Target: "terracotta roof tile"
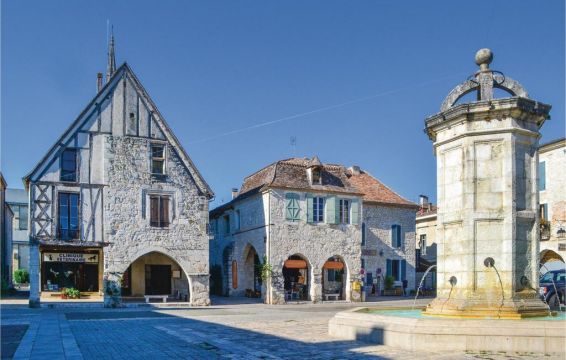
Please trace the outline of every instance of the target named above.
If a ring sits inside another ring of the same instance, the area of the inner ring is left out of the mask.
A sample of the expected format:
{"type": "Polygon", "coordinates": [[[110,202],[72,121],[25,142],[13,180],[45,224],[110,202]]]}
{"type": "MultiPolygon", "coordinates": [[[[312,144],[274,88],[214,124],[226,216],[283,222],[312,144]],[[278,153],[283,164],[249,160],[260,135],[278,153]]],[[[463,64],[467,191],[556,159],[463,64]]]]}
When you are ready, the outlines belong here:
{"type": "Polygon", "coordinates": [[[349,181],[364,194],[363,199],[364,201],[390,205],[394,205],[406,207],[418,207],[418,205],[405,199],[385,185],[373,176],[362,170],[358,173],[349,172],[350,176],[349,181]]]}

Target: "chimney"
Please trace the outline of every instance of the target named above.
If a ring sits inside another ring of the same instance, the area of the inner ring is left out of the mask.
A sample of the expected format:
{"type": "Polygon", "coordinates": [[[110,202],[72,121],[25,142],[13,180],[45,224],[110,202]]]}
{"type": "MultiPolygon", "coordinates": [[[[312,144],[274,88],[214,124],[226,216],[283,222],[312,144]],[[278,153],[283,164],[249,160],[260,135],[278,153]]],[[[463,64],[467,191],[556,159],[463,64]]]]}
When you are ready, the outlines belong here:
{"type": "Polygon", "coordinates": [[[99,72],[98,74],[97,72],[97,92],[101,92],[100,91],[102,88],[103,79],[102,81],[103,74],[99,72]]]}
{"type": "Polygon", "coordinates": [[[361,174],[361,170],[359,166],[354,165],[352,166],[348,169],[351,173],[353,175],[359,175],[361,174]]]}
{"type": "Polygon", "coordinates": [[[233,188],[231,189],[232,199],[233,199],[237,197],[238,195],[238,188],[233,188]]]}
{"type": "Polygon", "coordinates": [[[419,203],[420,207],[424,209],[424,208],[428,208],[429,206],[428,196],[424,195],[419,195],[419,203]]]}

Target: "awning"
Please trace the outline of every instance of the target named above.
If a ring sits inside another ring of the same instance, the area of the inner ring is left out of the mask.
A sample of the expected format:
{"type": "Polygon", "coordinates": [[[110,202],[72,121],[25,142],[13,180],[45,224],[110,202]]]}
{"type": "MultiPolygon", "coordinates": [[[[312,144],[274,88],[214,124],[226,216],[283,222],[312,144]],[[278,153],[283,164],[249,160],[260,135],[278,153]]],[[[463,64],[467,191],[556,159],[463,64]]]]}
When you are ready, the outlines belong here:
{"type": "Polygon", "coordinates": [[[342,262],[336,261],[328,261],[324,264],[323,268],[326,269],[342,270],[344,268],[344,264],[342,262]]]}
{"type": "Polygon", "coordinates": [[[304,269],[308,268],[307,264],[305,260],[286,260],[284,264],[284,267],[294,269],[304,269]]]}

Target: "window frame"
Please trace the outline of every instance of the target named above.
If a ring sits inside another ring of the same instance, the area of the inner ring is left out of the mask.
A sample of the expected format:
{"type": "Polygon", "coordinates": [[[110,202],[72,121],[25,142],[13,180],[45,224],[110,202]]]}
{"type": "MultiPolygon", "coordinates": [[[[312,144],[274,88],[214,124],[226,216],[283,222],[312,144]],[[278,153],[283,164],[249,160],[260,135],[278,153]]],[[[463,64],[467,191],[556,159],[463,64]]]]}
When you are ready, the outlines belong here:
{"type": "Polygon", "coordinates": [[[546,161],[539,161],[538,166],[538,170],[539,176],[537,188],[538,191],[545,191],[546,189],[546,161]]]}
{"type": "Polygon", "coordinates": [[[78,148],[66,147],[61,153],[59,161],[60,161],[59,172],[59,179],[61,182],[72,183],[76,183],[79,181],[79,177],[78,154],[78,148]],[[75,175],[72,180],[67,179],[68,174],[64,174],[65,154],[65,153],[72,152],[74,153],[74,172],[70,173],[75,175]]]}
{"type": "Polygon", "coordinates": [[[80,193],[74,192],[69,192],[66,191],[62,192],[57,192],[57,234],[58,238],[64,241],[70,241],[79,240],[81,236],[81,228],[80,193]],[[61,204],[62,196],[67,196],[67,214],[66,221],[67,229],[65,229],[69,234],[65,237],[62,235],[64,230],[62,228],[63,223],[61,215],[63,206],[61,204]],[[72,195],[76,197],[76,204],[77,212],[76,216],[77,222],[76,229],[71,230],[71,211],[72,207],[71,203],[71,199],[72,195]],[[70,235],[72,230],[76,235],[70,235]]]}
{"type": "Polygon", "coordinates": [[[364,222],[362,222],[361,229],[362,237],[361,246],[365,246],[366,244],[367,239],[366,238],[367,234],[366,233],[366,223],[364,222]]]}
{"type": "Polygon", "coordinates": [[[230,223],[230,218],[229,214],[227,214],[223,216],[224,228],[224,235],[229,235],[231,230],[230,223]]]}
{"type": "Polygon", "coordinates": [[[172,218],[172,213],[171,209],[172,203],[172,196],[163,194],[149,194],[149,221],[150,227],[155,228],[165,229],[170,227],[172,218]],[[153,208],[153,201],[155,198],[157,201],[157,218],[156,222],[153,218],[154,213],[153,208]],[[167,201],[167,207],[163,206],[163,201],[165,198],[167,201]],[[162,219],[166,217],[166,222],[162,219]]]}
{"type": "Polygon", "coordinates": [[[315,196],[311,199],[313,199],[313,211],[312,222],[315,223],[324,223],[325,219],[324,220],[325,206],[325,197],[315,196]]]}
{"type": "Polygon", "coordinates": [[[167,150],[167,144],[160,142],[150,142],[150,172],[152,176],[165,176],[166,174],[167,150]],[[161,161],[162,163],[161,167],[162,173],[154,172],[154,161],[161,161]],[[159,146],[162,150],[162,156],[160,157],[154,156],[154,148],[158,148],[159,146]]]}
{"type": "Polygon", "coordinates": [[[351,213],[350,215],[352,201],[349,199],[339,199],[339,216],[340,216],[339,220],[340,224],[350,224],[351,222],[351,213]],[[344,204],[346,204],[346,205],[344,209],[344,204]]]}
{"type": "Polygon", "coordinates": [[[28,228],[29,214],[27,209],[27,205],[17,205],[18,207],[18,229],[21,230],[28,230],[28,228]],[[25,221],[22,221],[22,213],[25,214],[25,221]],[[23,212],[22,209],[26,209],[23,212]],[[22,224],[24,224],[23,228],[22,224]]]}
{"type": "Polygon", "coordinates": [[[322,169],[317,167],[311,169],[311,183],[314,185],[322,185],[322,169]],[[316,179],[315,177],[316,174],[316,179]]]}
{"type": "Polygon", "coordinates": [[[397,224],[392,224],[391,227],[391,246],[394,248],[398,249],[402,249],[403,247],[401,225],[397,224]]]}
{"type": "Polygon", "coordinates": [[[427,255],[426,247],[427,245],[427,238],[426,234],[420,234],[419,237],[419,245],[421,252],[422,257],[427,255]]]}

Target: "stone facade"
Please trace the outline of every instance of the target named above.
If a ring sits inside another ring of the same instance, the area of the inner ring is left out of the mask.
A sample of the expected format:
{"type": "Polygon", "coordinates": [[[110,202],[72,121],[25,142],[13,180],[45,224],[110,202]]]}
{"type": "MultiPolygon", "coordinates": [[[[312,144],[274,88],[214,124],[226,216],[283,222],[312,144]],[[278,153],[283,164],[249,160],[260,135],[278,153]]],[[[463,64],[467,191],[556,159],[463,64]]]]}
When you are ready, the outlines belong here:
{"type": "Polygon", "coordinates": [[[103,295],[107,306],[119,306],[122,290],[133,296],[160,292],[181,297],[186,296],[193,305],[210,305],[208,290],[209,283],[208,240],[208,201],[213,194],[128,65],[124,64],[115,72],[89,105],[25,180],[31,194],[30,265],[31,292],[30,305],[38,305],[41,294],[59,290],[62,283],[60,272],[70,273],[73,287],[85,287],[84,291],[103,295]],[[70,149],[77,155],[66,162],[76,162],[76,179],[64,179],[62,173],[62,154],[70,149]],[[77,237],[63,237],[63,223],[78,213],[78,230],[77,237]],[[56,256],[88,262],[74,267],[64,260],[52,260],[56,256]],[[78,200],[76,205],[63,203],[65,194],[73,194],[78,200]],[[152,166],[156,158],[162,159],[157,168],[152,166]],[[152,153],[156,147],[163,150],[157,155],[152,153]],[[87,290],[84,281],[91,283],[87,290]],[[79,277],[90,276],[88,281],[79,277]],[[92,280],[98,273],[98,281],[92,280]]]}
{"type": "MultiPolygon", "coordinates": [[[[260,264],[265,258],[271,267],[272,275],[261,285],[261,295],[266,303],[279,304],[292,300],[285,282],[285,270],[288,260],[297,259],[305,261],[308,288],[304,300],[315,302],[333,299],[328,297],[328,289],[332,284],[324,280],[330,276],[325,264],[331,259],[343,263],[342,300],[350,300],[352,280],[366,280],[366,275],[362,275],[362,257],[366,263],[367,271],[376,271],[380,267],[385,275],[387,259],[406,260],[406,278],[410,287],[414,289],[415,245],[415,206],[409,202],[398,205],[366,202],[362,187],[367,185],[369,177],[362,179],[359,168],[356,174],[338,165],[327,165],[335,173],[328,181],[335,181],[332,191],[324,185],[310,185],[306,175],[302,181],[297,179],[308,173],[308,167],[302,165],[303,159],[288,159],[272,164],[245,179],[238,196],[230,202],[211,211],[211,225],[215,234],[210,246],[213,288],[220,294],[230,296],[249,295],[250,290],[258,290],[257,272],[254,274],[254,262],[250,254],[257,254],[260,264]],[[333,200],[347,200],[351,205],[349,222],[332,221],[333,200]],[[313,223],[309,200],[315,197],[324,199],[325,220],[313,223]],[[402,246],[393,249],[391,245],[391,227],[394,223],[402,226],[402,246]],[[296,217],[289,218],[289,198],[296,199],[296,217]],[[366,228],[367,242],[362,247],[362,228],[366,228]]],[[[394,194],[388,189],[380,193],[394,194]]]]}
{"type": "Polygon", "coordinates": [[[434,150],[437,157],[437,188],[438,204],[436,237],[438,242],[437,297],[428,307],[425,312],[438,315],[516,317],[547,314],[547,308],[538,298],[538,243],[537,156],[539,129],[547,118],[550,106],[522,97],[493,99],[490,86],[498,86],[514,95],[512,89],[504,87],[493,78],[487,65],[491,60],[490,53],[483,50],[478,53],[476,60],[480,66],[476,85],[481,101],[454,106],[459,96],[449,95],[451,106],[444,111],[426,120],[427,133],[434,144],[434,150]]]}
{"type": "Polygon", "coordinates": [[[365,244],[362,248],[362,258],[364,261],[366,273],[366,284],[371,285],[371,279],[377,279],[376,286],[378,290],[383,289],[383,281],[387,275],[392,275],[387,273],[387,264],[388,260],[406,261],[405,275],[404,279],[408,281],[407,289],[415,289],[415,262],[416,258],[415,253],[415,209],[411,208],[376,205],[370,203],[364,202],[363,207],[363,218],[365,230],[365,244]],[[395,246],[392,242],[393,234],[392,229],[392,225],[400,225],[401,229],[402,242],[400,247],[395,246]]]}
{"type": "Polygon", "coordinates": [[[566,140],[563,138],[543,145],[539,149],[539,206],[541,218],[546,217],[547,223],[541,225],[541,238],[540,249],[541,263],[549,262],[557,259],[562,264],[547,264],[549,268],[564,268],[564,261],[566,257],[566,174],[566,140]]]}

